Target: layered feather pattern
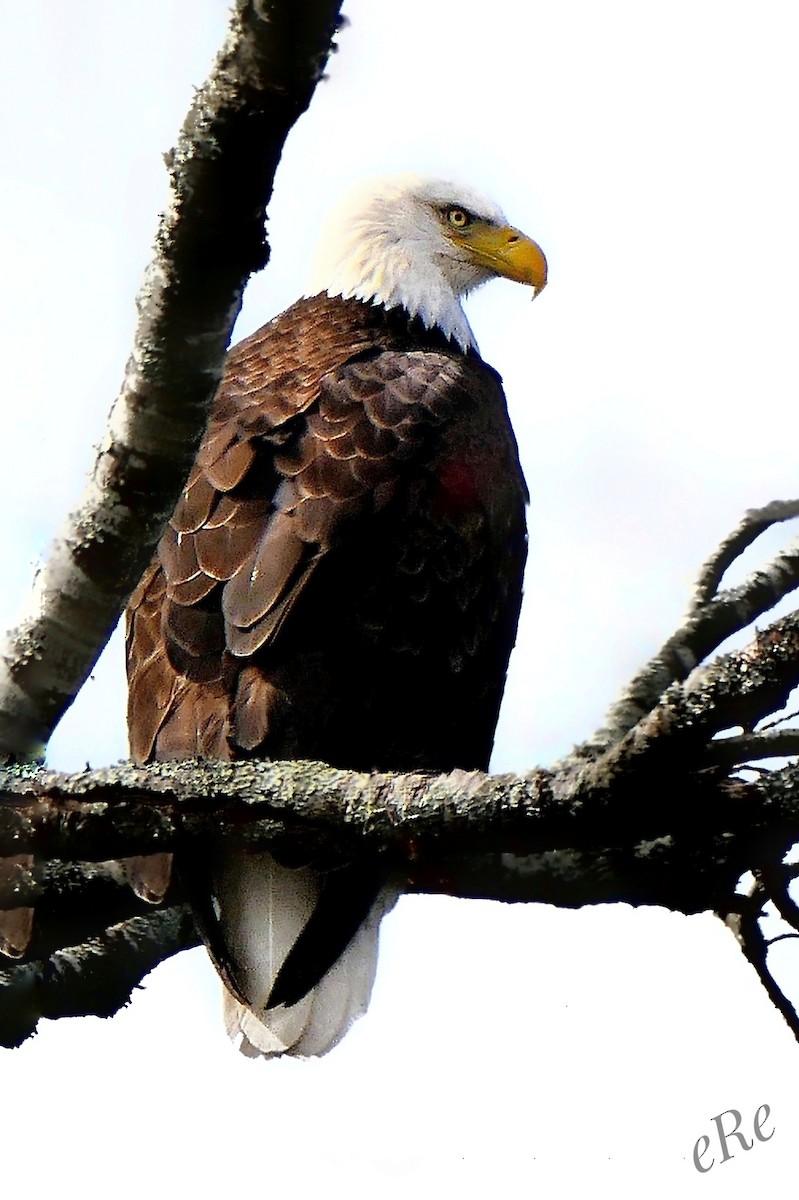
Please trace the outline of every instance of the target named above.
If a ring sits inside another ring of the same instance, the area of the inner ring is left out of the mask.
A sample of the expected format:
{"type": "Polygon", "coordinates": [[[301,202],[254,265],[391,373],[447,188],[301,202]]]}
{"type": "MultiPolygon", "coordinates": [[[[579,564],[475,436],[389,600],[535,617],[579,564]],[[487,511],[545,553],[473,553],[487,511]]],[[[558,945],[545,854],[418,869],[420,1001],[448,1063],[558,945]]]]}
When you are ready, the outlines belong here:
{"type": "MultiPolygon", "coordinates": [[[[499,378],[482,360],[399,310],[321,294],[299,302],[232,351],[194,469],[150,568],[130,602],[128,617],[129,726],[132,756],[140,761],[181,757],[303,757],[361,770],[486,768],[517,620],[525,555],[524,484],[499,378]]],[[[374,970],[378,921],[393,895],[373,863],[355,863],[330,877],[259,854],[215,850],[181,865],[206,941],[228,989],[226,1023],[248,1053],[320,1053],[334,1044],[367,1003],[374,970]],[[267,1007],[279,971],[278,991],[291,1000],[267,1007]]],[[[142,890],[147,890],[147,863],[136,862],[142,890]]]]}

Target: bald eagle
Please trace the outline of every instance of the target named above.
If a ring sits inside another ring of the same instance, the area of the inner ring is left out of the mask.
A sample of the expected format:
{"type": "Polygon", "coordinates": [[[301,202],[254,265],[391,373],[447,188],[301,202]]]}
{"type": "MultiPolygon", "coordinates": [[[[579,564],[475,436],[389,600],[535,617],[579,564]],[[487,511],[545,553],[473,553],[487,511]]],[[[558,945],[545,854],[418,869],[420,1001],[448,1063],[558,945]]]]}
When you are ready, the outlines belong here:
{"type": "MultiPolygon", "coordinates": [[[[486,769],[517,623],[526,550],[526,490],[499,375],[481,359],[461,298],[495,275],[542,289],[547,279],[545,255],[483,195],[452,183],[401,176],[363,186],[332,218],[319,250],[307,296],[231,350],[198,457],[154,560],[133,595],[127,613],[130,754],[138,762],[198,756],[217,759],[306,758],[363,771],[486,769]]],[[[376,965],[378,924],[397,892],[380,861],[357,862],[327,873],[258,853],[216,847],[177,862],[206,943],[224,983],[226,1028],[245,1054],[319,1055],[335,1045],[368,1003],[376,965]]],[[[166,887],[166,858],[159,855],[130,864],[139,893],[158,901],[166,887]]]]}

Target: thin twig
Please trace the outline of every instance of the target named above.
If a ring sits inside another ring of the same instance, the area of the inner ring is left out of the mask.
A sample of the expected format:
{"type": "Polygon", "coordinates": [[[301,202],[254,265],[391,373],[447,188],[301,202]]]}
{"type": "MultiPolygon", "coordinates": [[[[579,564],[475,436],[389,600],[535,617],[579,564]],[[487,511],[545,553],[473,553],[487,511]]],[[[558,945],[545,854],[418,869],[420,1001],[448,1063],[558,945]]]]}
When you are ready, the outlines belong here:
{"type": "Polygon", "coordinates": [[[760,724],[757,733],[763,733],[784,725],[787,721],[795,719],[799,714],[799,710],[793,710],[779,715],[770,720],[760,724]]]}
{"type": "MultiPolygon", "coordinates": [[[[782,1015],[797,1040],[799,1040],[799,1013],[775,981],[768,967],[768,960],[769,943],[764,934],[760,925],[762,911],[756,904],[742,905],[736,914],[736,935],[745,956],[755,970],[764,989],[774,1005],[782,1015]]],[[[756,880],[753,892],[759,887],[756,880]]]]}
{"type": "Polygon", "coordinates": [[[785,870],[781,863],[766,861],[760,864],[759,875],[764,885],[765,894],[772,903],[783,921],[795,930],[799,931],[799,907],[790,894],[788,888],[790,881],[790,876],[785,870]]]}
{"type": "Polygon", "coordinates": [[[783,933],[770,938],[764,938],[765,943],[768,948],[781,941],[790,940],[799,940],[799,933],[793,932],[789,933],[783,933]]]}

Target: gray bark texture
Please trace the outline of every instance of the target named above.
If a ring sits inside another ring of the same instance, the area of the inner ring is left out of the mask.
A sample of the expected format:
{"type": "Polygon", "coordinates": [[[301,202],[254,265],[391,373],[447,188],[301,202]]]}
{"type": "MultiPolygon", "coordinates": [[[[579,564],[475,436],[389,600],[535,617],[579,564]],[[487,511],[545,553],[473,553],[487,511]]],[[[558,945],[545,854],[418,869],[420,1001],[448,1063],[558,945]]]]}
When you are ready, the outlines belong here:
{"type": "Polygon", "coordinates": [[[286,135],[308,105],[326,63],[337,24],[340,0],[237,0],[226,39],[209,78],[196,95],[174,149],[166,156],[171,188],[169,204],[159,223],[152,257],[137,302],[139,317],[132,352],[87,489],[56,539],[36,579],[27,614],[6,637],[0,656],[0,759],[23,762],[40,759],[55,726],[89,674],[149,560],[193,463],[248,277],[267,263],[264,216],[286,135]]]}

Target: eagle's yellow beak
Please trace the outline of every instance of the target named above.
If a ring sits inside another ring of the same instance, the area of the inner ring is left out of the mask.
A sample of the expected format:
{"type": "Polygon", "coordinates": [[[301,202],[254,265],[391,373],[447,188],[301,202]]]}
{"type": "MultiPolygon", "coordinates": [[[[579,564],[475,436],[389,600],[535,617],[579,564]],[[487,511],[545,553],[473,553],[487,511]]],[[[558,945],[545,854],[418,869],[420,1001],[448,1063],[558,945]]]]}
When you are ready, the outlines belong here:
{"type": "Polygon", "coordinates": [[[478,263],[497,275],[534,287],[534,297],[543,290],[547,281],[547,263],[543,252],[537,243],[518,230],[510,226],[498,227],[485,222],[475,222],[471,228],[463,231],[459,239],[478,263]]]}

